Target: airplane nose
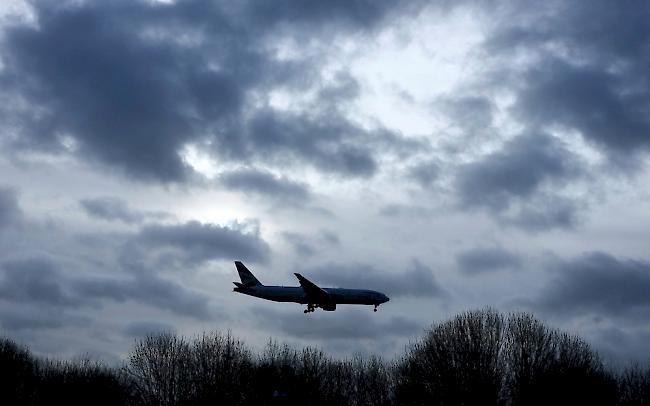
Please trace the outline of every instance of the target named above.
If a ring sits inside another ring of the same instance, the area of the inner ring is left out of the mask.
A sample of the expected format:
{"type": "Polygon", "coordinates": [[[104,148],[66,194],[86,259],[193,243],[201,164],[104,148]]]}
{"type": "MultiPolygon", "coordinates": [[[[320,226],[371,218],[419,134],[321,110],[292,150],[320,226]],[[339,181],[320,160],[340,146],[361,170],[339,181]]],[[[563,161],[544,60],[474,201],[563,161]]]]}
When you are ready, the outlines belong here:
{"type": "Polygon", "coordinates": [[[384,303],[388,302],[390,299],[385,295],[383,295],[384,301],[384,303]]]}

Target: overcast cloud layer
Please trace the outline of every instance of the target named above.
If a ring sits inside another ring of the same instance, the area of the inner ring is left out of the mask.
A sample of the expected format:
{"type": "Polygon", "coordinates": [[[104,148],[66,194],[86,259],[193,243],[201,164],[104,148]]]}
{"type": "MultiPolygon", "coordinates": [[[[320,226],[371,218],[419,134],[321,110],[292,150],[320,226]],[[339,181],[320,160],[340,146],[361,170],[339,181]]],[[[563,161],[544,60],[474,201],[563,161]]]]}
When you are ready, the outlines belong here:
{"type": "Polygon", "coordinates": [[[613,361],[648,360],[650,263],[647,248],[650,225],[648,154],[650,150],[650,5],[637,2],[408,1],[242,2],[185,0],[68,2],[15,0],[0,7],[0,332],[46,355],[72,356],[89,352],[112,362],[124,356],[135,337],[162,330],[190,335],[210,328],[229,329],[256,346],[273,337],[300,345],[317,345],[344,357],[358,351],[393,356],[428,325],[468,308],[491,306],[504,311],[527,310],[557,326],[583,335],[613,361]],[[392,298],[375,313],[363,307],[304,315],[299,305],[267,303],[231,292],[235,260],[243,260],[264,284],[298,285],[291,272],[299,272],[320,285],[378,289],[392,298]]]}

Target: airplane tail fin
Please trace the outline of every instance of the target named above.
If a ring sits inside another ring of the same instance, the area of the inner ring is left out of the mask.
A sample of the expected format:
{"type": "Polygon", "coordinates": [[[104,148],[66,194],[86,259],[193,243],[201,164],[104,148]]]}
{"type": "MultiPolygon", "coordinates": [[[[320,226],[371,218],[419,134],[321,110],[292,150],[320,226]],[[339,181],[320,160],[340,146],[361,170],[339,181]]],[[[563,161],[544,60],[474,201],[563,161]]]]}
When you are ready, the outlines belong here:
{"type": "MultiPolygon", "coordinates": [[[[247,287],[262,285],[259,281],[246,267],[241,261],[234,261],[242,283],[245,287],[247,287]]],[[[234,284],[238,285],[237,283],[234,284]]]]}

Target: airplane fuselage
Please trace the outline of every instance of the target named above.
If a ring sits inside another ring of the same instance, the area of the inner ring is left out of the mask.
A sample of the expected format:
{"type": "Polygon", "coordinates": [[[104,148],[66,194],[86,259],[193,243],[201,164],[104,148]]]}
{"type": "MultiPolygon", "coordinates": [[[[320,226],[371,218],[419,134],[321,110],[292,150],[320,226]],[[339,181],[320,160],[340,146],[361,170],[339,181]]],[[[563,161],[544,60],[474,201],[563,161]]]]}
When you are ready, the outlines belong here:
{"type": "Polygon", "coordinates": [[[349,304],[372,305],[378,305],[387,301],[386,296],[379,292],[371,290],[359,289],[335,288],[322,288],[329,294],[330,298],[326,303],[315,303],[309,300],[308,296],[302,287],[268,286],[263,286],[243,287],[236,287],[234,291],[256,297],[278,302],[293,302],[303,304],[349,304]]]}

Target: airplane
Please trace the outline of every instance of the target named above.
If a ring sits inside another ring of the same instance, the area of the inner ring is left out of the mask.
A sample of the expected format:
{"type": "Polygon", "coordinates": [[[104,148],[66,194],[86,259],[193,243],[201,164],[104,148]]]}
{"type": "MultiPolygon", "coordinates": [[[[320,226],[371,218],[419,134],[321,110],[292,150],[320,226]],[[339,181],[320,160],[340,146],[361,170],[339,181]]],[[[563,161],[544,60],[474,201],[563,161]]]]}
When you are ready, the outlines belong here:
{"type": "Polygon", "coordinates": [[[234,261],[242,283],[233,281],[235,287],[232,291],[268,300],[279,302],[293,302],[301,304],[307,304],[304,314],[314,312],[317,307],[325,311],[336,311],[336,304],[351,304],[374,305],[374,313],[379,305],[388,302],[389,298],[383,293],[371,290],[338,288],[321,288],[298,273],[294,273],[300,283],[300,287],[269,286],[263,285],[246,267],[241,261],[234,261]]]}

